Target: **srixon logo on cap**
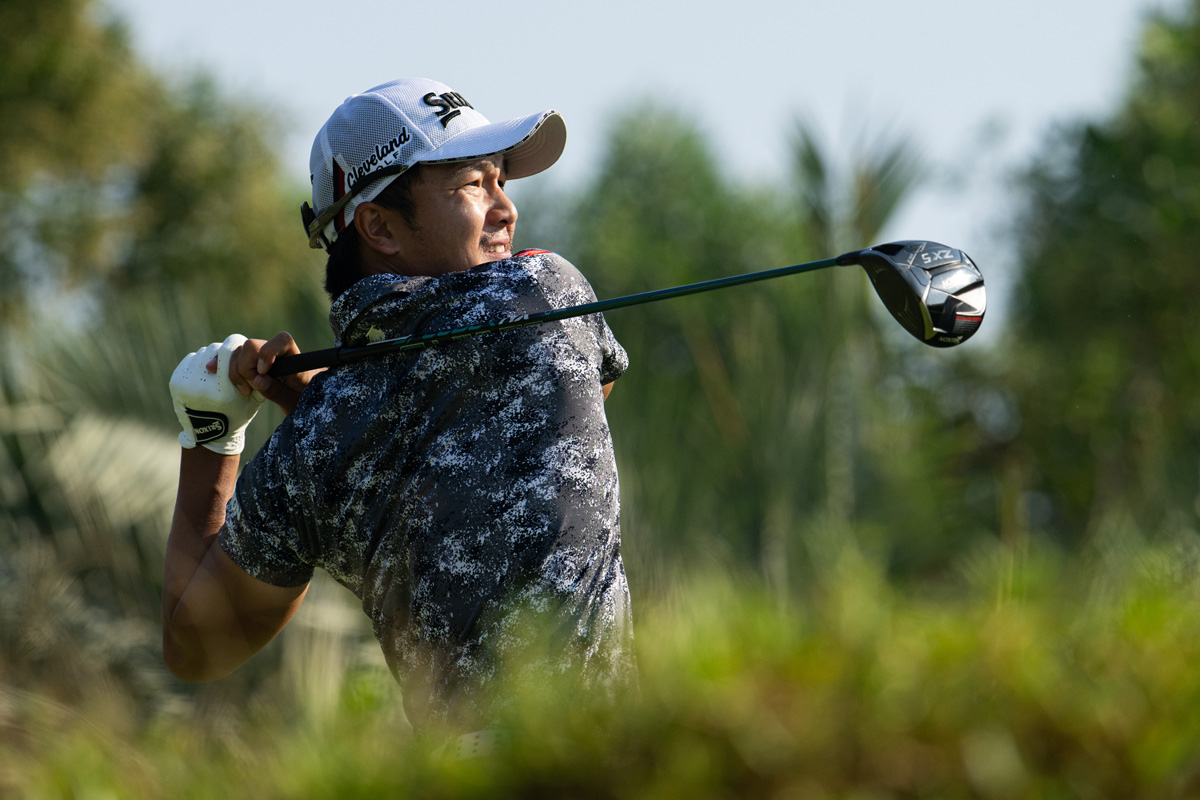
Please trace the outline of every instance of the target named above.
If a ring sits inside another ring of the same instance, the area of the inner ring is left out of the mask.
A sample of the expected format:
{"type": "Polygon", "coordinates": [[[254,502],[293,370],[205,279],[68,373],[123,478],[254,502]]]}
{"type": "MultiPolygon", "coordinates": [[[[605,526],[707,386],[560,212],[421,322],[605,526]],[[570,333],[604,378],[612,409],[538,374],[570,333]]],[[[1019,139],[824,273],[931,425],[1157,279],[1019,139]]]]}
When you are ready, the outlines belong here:
{"type": "Polygon", "coordinates": [[[450,121],[461,113],[461,108],[474,108],[471,104],[457,92],[450,91],[441,94],[427,93],[422,99],[426,105],[439,109],[436,114],[443,127],[447,127],[450,121]]]}

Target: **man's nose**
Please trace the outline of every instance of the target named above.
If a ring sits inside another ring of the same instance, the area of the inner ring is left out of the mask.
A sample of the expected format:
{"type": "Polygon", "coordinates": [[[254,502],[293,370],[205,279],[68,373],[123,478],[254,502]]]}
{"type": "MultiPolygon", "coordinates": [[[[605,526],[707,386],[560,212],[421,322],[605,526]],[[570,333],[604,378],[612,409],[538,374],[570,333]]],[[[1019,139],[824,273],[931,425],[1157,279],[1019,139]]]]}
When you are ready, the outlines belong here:
{"type": "Polygon", "coordinates": [[[518,215],[517,208],[501,187],[497,187],[493,193],[492,204],[489,214],[490,220],[495,224],[502,225],[515,223],[518,215]]]}

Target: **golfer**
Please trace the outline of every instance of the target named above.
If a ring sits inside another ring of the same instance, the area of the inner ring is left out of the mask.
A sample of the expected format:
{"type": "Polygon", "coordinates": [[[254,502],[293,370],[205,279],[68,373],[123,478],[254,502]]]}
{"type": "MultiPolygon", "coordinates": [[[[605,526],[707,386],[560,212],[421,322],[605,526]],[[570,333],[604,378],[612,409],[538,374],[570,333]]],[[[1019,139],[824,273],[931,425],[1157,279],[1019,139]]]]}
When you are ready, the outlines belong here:
{"type": "MultiPolygon", "coordinates": [[[[618,480],[603,402],[628,359],[599,314],[476,337],[277,380],[266,375],[277,356],[300,352],[286,332],[266,341],[231,336],[185,357],[171,379],[172,398],[183,429],[180,480],[164,571],[164,659],[183,680],[209,681],[230,673],[274,637],[297,611],[316,568],[323,569],[360,599],[391,670],[402,686],[406,714],[415,729],[476,731],[496,725],[514,701],[509,688],[550,675],[569,676],[585,689],[616,695],[635,681],[629,596],[620,549],[618,480]],[[245,428],[265,397],[288,415],[238,476],[245,428]]],[[[555,111],[491,124],[460,94],[433,80],[403,78],[347,98],[318,133],[311,153],[312,202],[302,209],[310,245],[327,249],[326,288],[331,298],[330,320],[338,345],[347,346],[529,314],[596,300],[586,279],[563,258],[545,251],[512,252],[517,210],[505,193],[505,181],[538,173],[555,163],[565,144],[565,124],[555,111]]]]}

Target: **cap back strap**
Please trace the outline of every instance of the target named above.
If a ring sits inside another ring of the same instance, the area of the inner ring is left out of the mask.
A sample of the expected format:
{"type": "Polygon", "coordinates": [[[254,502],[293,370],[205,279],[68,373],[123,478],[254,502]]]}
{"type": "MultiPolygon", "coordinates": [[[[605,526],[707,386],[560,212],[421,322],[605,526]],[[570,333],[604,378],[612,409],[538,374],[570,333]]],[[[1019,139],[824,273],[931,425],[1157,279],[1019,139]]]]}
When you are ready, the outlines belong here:
{"type": "Polygon", "coordinates": [[[371,183],[380,178],[402,173],[411,167],[407,164],[390,164],[369,173],[357,180],[344,195],[322,211],[320,215],[316,214],[307,201],[301,205],[301,216],[309,242],[309,246],[314,249],[329,248],[330,242],[323,232],[326,226],[345,208],[348,203],[371,183]]]}

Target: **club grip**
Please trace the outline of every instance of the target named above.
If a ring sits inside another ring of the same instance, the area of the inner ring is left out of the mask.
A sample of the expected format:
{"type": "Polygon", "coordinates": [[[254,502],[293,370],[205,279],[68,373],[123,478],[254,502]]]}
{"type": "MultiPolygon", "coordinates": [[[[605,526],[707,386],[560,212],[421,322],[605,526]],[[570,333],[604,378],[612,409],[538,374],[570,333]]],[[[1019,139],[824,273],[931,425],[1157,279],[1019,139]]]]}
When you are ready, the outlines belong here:
{"type": "Polygon", "coordinates": [[[279,377],[315,369],[331,367],[339,363],[339,348],[330,348],[305,352],[297,354],[282,356],[276,359],[268,373],[271,377],[279,377]]]}

